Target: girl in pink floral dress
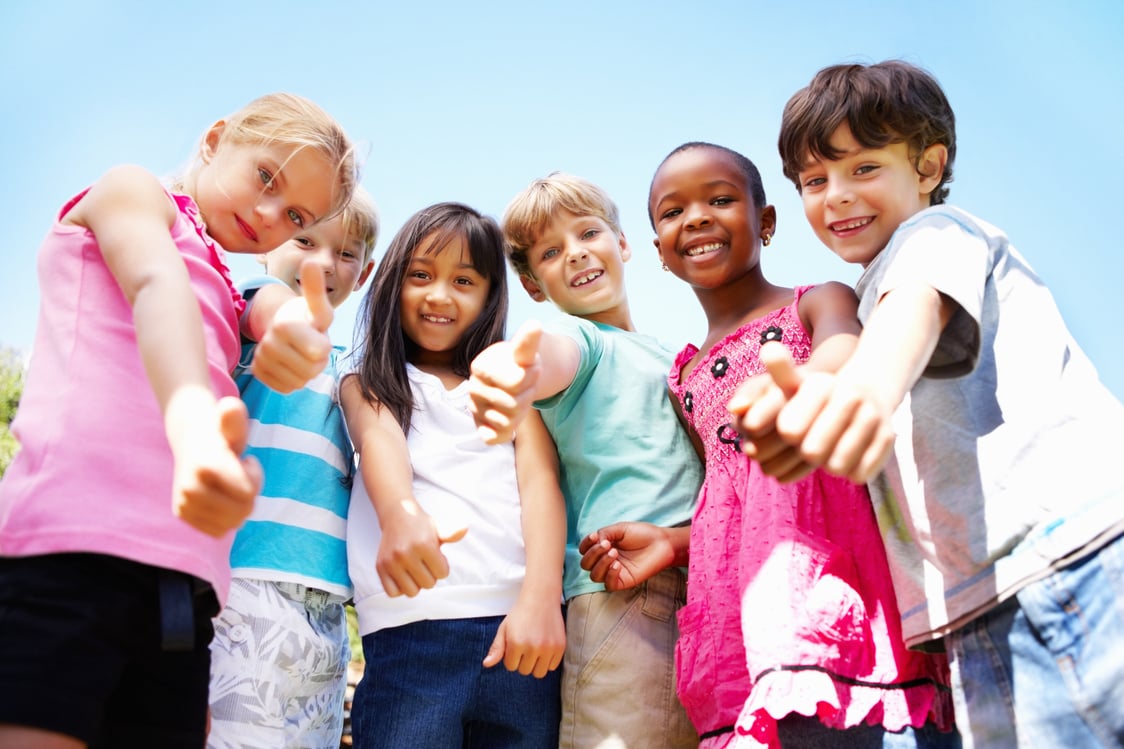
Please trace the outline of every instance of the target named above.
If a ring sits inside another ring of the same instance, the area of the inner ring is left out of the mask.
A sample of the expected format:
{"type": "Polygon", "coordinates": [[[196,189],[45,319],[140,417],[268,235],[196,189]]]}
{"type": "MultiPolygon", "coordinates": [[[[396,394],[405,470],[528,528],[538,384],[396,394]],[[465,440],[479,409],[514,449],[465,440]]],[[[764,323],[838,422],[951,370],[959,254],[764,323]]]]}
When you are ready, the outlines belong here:
{"type": "MultiPolygon", "coordinates": [[[[761,245],[768,245],[776,228],[775,210],[766,203],[759,173],[750,160],[724,147],[690,142],[672,152],[656,171],[648,204],[663,267],[693,286],[708,318],[709,331],[701,349],[689,344],[678,356],[668,380],[671,391],[705,451],[705,477],[690,530],[687,604],[679,612],[680,637],[677,654],[677,690],[706,747],[811,747],[956,746],[946,658],[905,650],[885,553],[866,488],[818,471],[795,483],[781,484],[742,454],[725,405],[740,382],[764,371],[758,354],[764,342],[779,341],[809,367],[836,369],[852,351],[859,328],[853,291],[838,282],[790,289],[767,283],[758,264],[761,245]]],[[[617,581],[647,574],[637,566],[652,561],[639,552],[639,537],[652,529],[609,529],[592,546],[611,550],[617,581]]],[[[786,456],[796,471],[802,466],[794,450],[786,456]]]]}

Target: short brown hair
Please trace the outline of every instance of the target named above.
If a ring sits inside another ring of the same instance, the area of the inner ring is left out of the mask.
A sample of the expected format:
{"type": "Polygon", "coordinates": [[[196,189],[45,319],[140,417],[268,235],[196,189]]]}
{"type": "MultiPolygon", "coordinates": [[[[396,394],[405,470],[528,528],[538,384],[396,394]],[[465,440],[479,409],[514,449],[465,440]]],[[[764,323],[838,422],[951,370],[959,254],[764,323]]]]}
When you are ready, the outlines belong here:
{"type": "Polygon", "coordinates": [[[900,60],[889,60],[871,65],[845,64],[830,66],[819,71],[808,86],[794,94],[785,106],[778,144],[785,176],[801,189],[798,176],[808,157],[834,160],[842,155],[830,146],[831,137],[840,124],[847,123],[856,141],[866,148],[881,148],[891,143],[906,142],[915,161],[931,145],[944,144],[949,152],[942,177],[930,196],[930,205],[942,204],[948,195],[956,149],[954,113],[939,83],[925,70],[900,60]]]}
{"type": "Polygon", "coordinates": [[[603,189],[585,179],[560,172],[553,172],[546,177],[537,179],[512,199],[505,211],[502,222],[506,255],[516,274],[532,277],[527,256],[530,249],[559,210],[564,210],[579,216],[595,216],[605,221],[617,235],[621,234],[618,208],[603,189]]]}

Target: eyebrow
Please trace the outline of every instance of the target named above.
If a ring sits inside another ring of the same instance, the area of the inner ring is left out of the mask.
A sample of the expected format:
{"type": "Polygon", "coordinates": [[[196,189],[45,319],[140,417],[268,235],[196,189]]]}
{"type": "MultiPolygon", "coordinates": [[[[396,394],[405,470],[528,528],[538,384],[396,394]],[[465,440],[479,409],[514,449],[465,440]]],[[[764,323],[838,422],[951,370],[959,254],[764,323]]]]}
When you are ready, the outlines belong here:
{"type": "MultiPolygon", "coordinates": [[[[702,187],[708,189],[712,189],[718,187],[728,187],[737,190],[747,191],[747,185],[740,185],[723,178],[703,182],[702,187]]],[[[681,190],[674,190],[659,195],[654,205],[657,206],[665,200],[677,198],[681,190]]]]}

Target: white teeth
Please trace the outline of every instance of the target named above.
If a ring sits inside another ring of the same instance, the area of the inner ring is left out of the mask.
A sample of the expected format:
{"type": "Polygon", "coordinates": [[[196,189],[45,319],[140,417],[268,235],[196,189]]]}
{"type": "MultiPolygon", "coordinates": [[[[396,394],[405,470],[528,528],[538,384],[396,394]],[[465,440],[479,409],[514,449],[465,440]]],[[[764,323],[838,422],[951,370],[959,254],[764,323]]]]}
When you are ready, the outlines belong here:
{"type": "Polygon", "coordinates": [[[714,242],[691,248],[687,250],[683,253],[685,256],[692,257],[698,256],[721,249],[724,243],[714,242]]]}
{"type": "Polygon", "coordinates": [[[864,218],[850,221],[832,224],[832,229],[835,231],[844,231],[858,228],[867,224],[872,220],[869,216],[864,218]]]}
{"type": "Polygon", "coordinates": [[[592,271],[582,276],[576,277],[572,283],[573,286],[581,286],[591,282],[602,275],[602,271],[592,271]]]}
{"type": "Polygon", "coordinates": [[[422,318],[427,321],[437,323],[448,323],[452,322],[452,319],[444,316],[426,315],[422,314],[422,318]]]}

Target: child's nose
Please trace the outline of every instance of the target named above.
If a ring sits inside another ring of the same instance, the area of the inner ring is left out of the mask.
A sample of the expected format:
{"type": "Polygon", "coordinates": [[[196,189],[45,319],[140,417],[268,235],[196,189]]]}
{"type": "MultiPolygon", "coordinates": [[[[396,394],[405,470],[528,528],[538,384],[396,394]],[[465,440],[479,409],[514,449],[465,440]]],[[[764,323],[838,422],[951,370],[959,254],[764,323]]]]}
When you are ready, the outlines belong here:
{"type": "Polygon", "coordinates": [[[427,300],[431,303],[442,303],[448,301],[450,298],[445,284],[441,283],[435,283],[430,286],[427,292],[427,300]]]}
{"type": "Polygon", "coordinates": [[[569,262],[575,262],[588,256],[589,253],[587,248],[578,242],[572,242],[567,245],[567,254],[569,262]]]}
{"type": "Polygon", "coordinates": [[[707,212],[702,210],[692,210],[687,217],[686,225],[688,228],[695,229],[709,226],[711,222],[711,218],[707,212]]]}
{"type": "Polygon", "coordinates": [[[829,205],[844,205],[854,201],[853,193],[848,183],[836,180],[837,181],[828,181],[825,193],[825,198],[829,205]]]}
{"type": "Polygon", "coordinates": [[[309,258],[319,265],[327,275],[334,272],[336,254],[333,248],[326,246],[322,246],[315,251],[309,258]]]}
{"type": "Polygon", "coordinates": [[[258,215],[265,226],[272,226],[277,223],[281,212],[280,205],[275,201],[263,197],[258,202],[255,211],[258,215]]]}

